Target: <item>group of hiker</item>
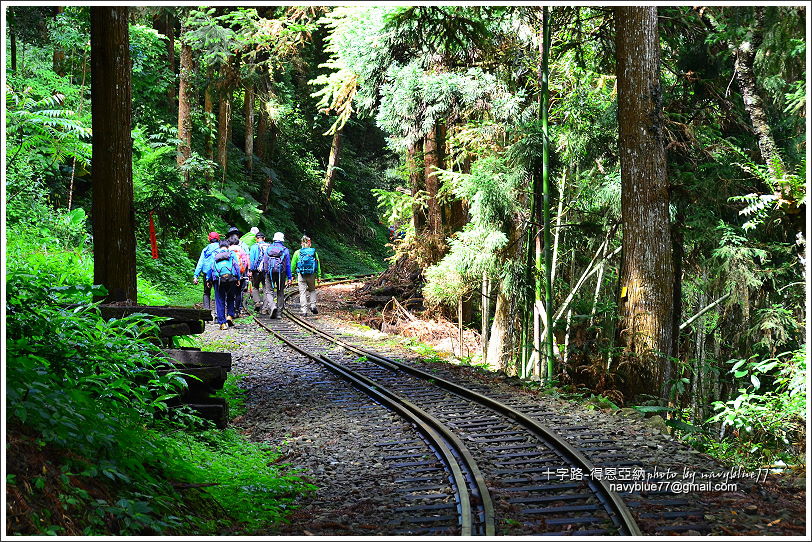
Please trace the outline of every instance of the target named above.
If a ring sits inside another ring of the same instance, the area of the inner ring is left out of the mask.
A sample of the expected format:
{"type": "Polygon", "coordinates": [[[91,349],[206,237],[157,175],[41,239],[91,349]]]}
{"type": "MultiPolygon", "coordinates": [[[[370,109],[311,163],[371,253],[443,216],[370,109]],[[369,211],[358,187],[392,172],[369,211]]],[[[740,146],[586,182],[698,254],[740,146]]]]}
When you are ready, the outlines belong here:
{"type": "Polygon", "coordinates": [[[244,236],[237,227],[231,227],[223,239],[218,232],[210,232],[208,236],[209,243],[201,252],[193,277],[194,284],[198,284],[200,274],[204,275],[203,290],[203,308],[211,311],[211,291],[215,293],[216,322],[223,331],[234,324],[234,319],[241,317],[249,288],[256,312],[271,318],[281,318],[284,310],[285,300],[284,287],[293,283],[292,269],[296,272],[299,290],[302,315],[318,314],[316,286],[322,274],[319,258],[310,238],[305,235],[301,238],[301,248],[291,255],[282,232],[276,232],[269,243],[264,234],[254,227],[244,236]]]}

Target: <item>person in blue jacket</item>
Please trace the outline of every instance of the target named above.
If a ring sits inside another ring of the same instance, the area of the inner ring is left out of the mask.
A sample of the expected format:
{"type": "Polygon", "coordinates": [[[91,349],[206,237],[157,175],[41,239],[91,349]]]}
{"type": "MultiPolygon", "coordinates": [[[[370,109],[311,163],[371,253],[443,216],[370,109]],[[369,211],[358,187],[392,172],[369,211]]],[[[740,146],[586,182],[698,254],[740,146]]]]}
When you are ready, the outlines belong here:
{"type": "Polygon", "coordinates": [[[215,288],[216,320],[222,331],[235,324],[233,321],[236,316],[236,293],[241,280],[240,266],[236,254],[229,249],[229,240],[222,240],[216,250],[212,253],[208,279],[210,286],[215,288]]]}
{"type": "Polygon", "coordinates": [[[266,263],[265,267],[268,271],[265,280],[265,306],[271,312],[270,318],[281,318],[284,308],[284,288],[287,282],[292,279],[290,252],[284,244],[284,233],[276,232],[273,237],[273,241],[266,250],[264,258],[266,263]]]}
{"type": "Polygon", "coordinates": [[[196,286],[199,282],[198,278],[201,273],[204,275],[203,292],[203,308],[206,310],[211,310],[211,286],[207,279],[211,264],[211,256],[215,249],[219,248],[220,235],[216,232],[210,232],[208,236],[209,244],[202,250],[193,274],[193,282],[196,286]]]}
{"type": "Polygon", "coordinates": [[[258,231],[255,235],[256,242],[249,248],[250,266],[249,278],[252,286],[251,293],[255,306],[255,310],[263,314],[268,314],[269,310],[265,302],[265,295],[260,295],[260,286],[265,294],[265,278],[267,275],[267,271],[264,266],[264,259],[265,253],[270,244],[266,242],[264,233],[258,231]]]}

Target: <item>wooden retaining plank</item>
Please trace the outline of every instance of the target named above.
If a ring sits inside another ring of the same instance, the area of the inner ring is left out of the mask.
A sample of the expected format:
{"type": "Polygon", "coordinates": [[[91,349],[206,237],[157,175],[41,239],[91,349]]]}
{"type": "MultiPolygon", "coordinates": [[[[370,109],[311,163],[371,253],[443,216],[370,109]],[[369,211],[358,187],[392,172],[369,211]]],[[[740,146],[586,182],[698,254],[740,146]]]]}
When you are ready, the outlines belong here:
{"type": "Polygon", "coordinates": [[[231,353],[221,352],[205,352],[195,349],[181,348],[183,349],[163,349],[163,352],[172,358],[176,364],[186,367],[220,367],[230,372],[232,366],[232,357],[231,353]]]}
{"type": "Polygon", "coordinates": [[[160,374],[165,374],[174,371],[178,371],[184,378],[190,388],[200,388],[204,386],[214,390],[218,389],[222,389],[227,376],[227,371],[220,367],[192,367],[190,368],[162,369],[157,371],[160,374]]]}
{"type": "Polygon", "coordinates": [[[117,305],[103,304],[99,306],[102,317],[106,319],[117,318],[136,313],[144,313],[157,316],[165,317],[181,321],[195,321],[199,320],[212,321],[213,318],[210,310],[192,308],[188,307],[159,306],[139,305],[117,305]]]}

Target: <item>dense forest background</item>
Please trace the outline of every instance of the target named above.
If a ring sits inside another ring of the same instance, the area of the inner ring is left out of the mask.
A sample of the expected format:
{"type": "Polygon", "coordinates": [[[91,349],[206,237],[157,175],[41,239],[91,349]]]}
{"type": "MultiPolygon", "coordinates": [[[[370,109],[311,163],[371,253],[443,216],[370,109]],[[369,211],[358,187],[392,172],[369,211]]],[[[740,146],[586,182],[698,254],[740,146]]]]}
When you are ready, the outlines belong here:
{"type": "MultiPolygon", "coordinates": [[[[129,7],[127,15],[132,95],[132,170],[139,303],[193,305],[201,296],[190,277],[209,230],[224,233],[229,226],[284,232],[292,245],[303,232],[313,237],[329,275],[382,271],[393,280],[405,276],[413,287],[400,289],[402,307],[423,316],[456,320],[476,337],[478,349],[469,361],[554,389],[663,415],[673,430],[702,449],[732,460],[796,461],[805,444],[806,407],[806,9],[799,6],[661,7],[644,12],[601,7],[371,6],[345,7],[129,7]],[[388,225],[404,232],[404,238],[386,246],[388,225]],[[151,257],[150,223],[157,231],[158,259],[151,257]],[[646,141],[635,140],[638,126],[645,126],[646,141]]],[[[98,345],[118,334],[87,313],[83,324],[58,309],[58,302],[88,303],[93,293],[92,182],[91,83],[90,7],[11,6],[6,10],[5,184],[8,358],[27,361],[9,365],[10,398],[29,397],[30,382],[72,380],[96,398],[117,375],[91,379],[68,362],[91,351],[99,368],[106,365],[98,345]]],[[[124,393],[121,401],[135,393],[151,420],[170,382],[124,393]]],[[[46,428],[54,396],[10,413],[46,428]]],[[[50,444],[71,441],[53,430],[50,444]]],[[[141,354],[130,352],[125,367],[141,354]]]]}

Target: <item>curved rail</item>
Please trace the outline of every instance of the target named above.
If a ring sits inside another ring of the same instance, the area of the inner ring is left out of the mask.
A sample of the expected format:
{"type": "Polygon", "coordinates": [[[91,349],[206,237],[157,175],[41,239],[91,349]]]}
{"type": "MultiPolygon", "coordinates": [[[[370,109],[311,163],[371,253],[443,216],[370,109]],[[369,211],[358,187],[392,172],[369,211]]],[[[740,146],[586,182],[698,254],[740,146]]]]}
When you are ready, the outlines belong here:
{"type": "MultiPolygon", "coordinates": [[[[302,327],[352,352],[365,357],[369,360],[392,369],[396,369],[421,379],[430,380],[436,385],[450,392],[485,406],[515,421],[553,449],[563,458],[584,472],[594,472],[594,466],[586,457],[562,437],[540,422],[505,404],[437,376],[351,344],[327,333],[295,315],[290,311],[286,311],[289,318],[302,327]]],[[[627,536],[638,536],[642,534],[630,511],[620,496],[610,488],[604,480],[589,480],[588,485],[610,511],[613,522],[621,534],[627,536]]]]}
{"type": "Polygon", "coordinates": [[[494,535],[495,529],[492,501],[483,477],[470,453],[460,439],[440,421],[414,404],[402,398],[362,375],[345,367],[324,355],[316,355],[302,348],[267,326],[254,316],[254,321],[267,331],[303,355],[320,362],[331,371],[350,382],[360,390],[414,423],[431,442],[451,471],[459,505],[461,536],[470,536],[475,534],[494,535]],[[475,495],[482,509],[482,529],[477,532],[473,509],[466,479],[470,480],[475,495]]]}

